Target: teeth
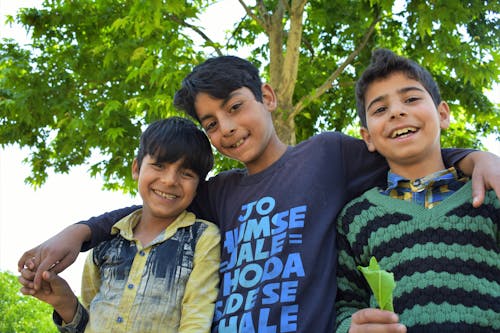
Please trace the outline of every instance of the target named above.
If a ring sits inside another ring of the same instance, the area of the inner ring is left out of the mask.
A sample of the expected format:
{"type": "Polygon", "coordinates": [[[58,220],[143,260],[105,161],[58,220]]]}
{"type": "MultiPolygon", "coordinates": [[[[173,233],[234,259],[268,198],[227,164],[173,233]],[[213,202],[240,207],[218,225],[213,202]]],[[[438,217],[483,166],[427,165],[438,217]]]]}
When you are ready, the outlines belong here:
{"type": "Polygon", "coordinates": [[[242,139],[241,139],[230,147],[235,148],[236,148],[240,146],[244,141],[243,137],[242,139]]]}
{"type": "Polygon", "coordinates": [[[166,199],[174,199],[178,197],[175,195],[165,193],[158,190],[153,190],[153,192],[166,199]]]}
{"type": "Polygon", "coordinates": [[[391,138],[393,138],[404,135],[405,134],[411,133],[416,131],[417,129],[413,127],[409,127],[405,128],[399,129],[395,131],[391,134],[391,138]]]}

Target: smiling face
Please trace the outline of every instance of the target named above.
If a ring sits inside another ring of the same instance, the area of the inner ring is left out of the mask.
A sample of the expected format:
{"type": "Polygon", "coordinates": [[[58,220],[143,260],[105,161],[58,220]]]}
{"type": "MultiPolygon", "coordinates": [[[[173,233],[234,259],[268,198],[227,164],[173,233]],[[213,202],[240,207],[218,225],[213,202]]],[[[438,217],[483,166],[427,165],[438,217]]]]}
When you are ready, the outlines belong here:
{"type": "Polygon", "coordinates": [[[277,137],[273,124],[271,113],[276,107],[276,98],[272,89],[269,85],[264,84],[262,88],[263,102],[258,102],[250,89],[245,87],[235,90],[225,99],[217,99],[204,92],[198,93],[195,100],[196,113],[213,146],[222,154],[233,159],[243,162],[247,168],[249,173],[253,174],[261,171],[268,167],[283,155],[287,147],[277,137]]]}
{"type": "Polygon", "coordinates": [[[199,182],[199,177],[194,171],[184,167],[182,158],[173,163],[159,162],[148,154],[143,159],[140,167],[135,159],[132,168],[133,178],[138,181],[138,186],[139,192],[143,201],[143,216],[153,220],[165,222],[169,224],[190,205],[196,194],[196,190],[199,182]]]}
{"type": "MultiPolygon", "coordinates": [[[[423,176],[444,168],[441,156],[440,139],[440,130],[449,127],[449,109],[446,103],[442,102],[436,107],[430,95],[418,81],[408,78],[403,72],[396,72],[385,78],[372,82],[366,91],[365,97],[367,128],[361,128],[361,134],[370,151],[377,151],[387,159],[392,171],[405,177],[404,169],[411,166],[421,171],[423,176]]],[[[420,178],[414,174],[412,178],[420,178]]]]}

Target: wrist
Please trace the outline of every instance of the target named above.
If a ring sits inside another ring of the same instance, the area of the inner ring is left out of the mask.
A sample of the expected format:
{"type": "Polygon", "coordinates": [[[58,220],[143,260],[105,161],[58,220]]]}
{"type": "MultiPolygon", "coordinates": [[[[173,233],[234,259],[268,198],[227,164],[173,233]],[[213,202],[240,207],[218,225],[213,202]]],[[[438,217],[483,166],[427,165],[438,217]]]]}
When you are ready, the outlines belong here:
{"type": "Polygon", "coordinates": [[[54,309],[58,314],[61,318],[65,324],[71,323],[73,321],[77,311],[78,305],[78,300],[75,295],[67,299],[56,306],[54,306],[54,309]]]}

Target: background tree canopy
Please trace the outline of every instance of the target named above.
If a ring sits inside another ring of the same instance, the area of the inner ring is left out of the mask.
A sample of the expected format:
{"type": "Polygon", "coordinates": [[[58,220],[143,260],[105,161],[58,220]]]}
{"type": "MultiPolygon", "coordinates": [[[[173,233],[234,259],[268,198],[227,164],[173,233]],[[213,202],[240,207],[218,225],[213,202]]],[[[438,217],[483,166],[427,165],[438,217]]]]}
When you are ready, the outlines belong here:
{"type": "Polygon", "coordinates": [[[19,291],[21,284],[17,281],[17,277],[11,273],[4,271],[0,271],[0,332],[23,332],[40,333],[59,332],[52,321],[52,307],[47,304],[40,301],[33,297],[27,296],[23,296],[19,291]]]}
{"type": "MultiPolygon", "coordinates": [[[[477,139],[491,133],[500,138],[500,110],[483,93],[499,82],[500,5],[499,1],[462,0],[458,1],[330,0],[230,0],[243,8],[242,17],[234,17],[234,24],[223,43],[214,42],[205,32],[201,14],[214,4],[213,0],[140,1],[84,0],[77,1],[45,0],[41,9],[22,9],[16,17],[7,17],[8,22],[20,22],[32,35],[32,47],[19,46],[12,40],[3,40],[0,45],[0,145],[18,144],[32,149],[27,161],[32,167],[31,185],[40,186],[46,180],[48,168],[63,173],[73,166],[91,162],[93,155],[100,158],[89,167],[92,175],[102,175],[109,189],[133,190],[135,186],[130,176],[130,167],[142,128],[151,121],[179,113],[172,107],[172,98],[182,79],[194,66],[212,55],[235,54],[242,48],[250,50],[245,56],[261,68],[263,79],[271,83],[278,95],[279,109],[275,116],[275,124],[281,138],[291,145],[319,132],[332,129],[356,134],[357,121],[355,112],[354,85],[357,77],[368,64],[372,49],[384,47],[415,60],[430,70],[440,85],[443,98],[450,104],[455,122],[443,137],[445,146],[481,147],[477,139]]],[[[234,166],[234,162],[218,157],[218,170],[234,166]]]]}

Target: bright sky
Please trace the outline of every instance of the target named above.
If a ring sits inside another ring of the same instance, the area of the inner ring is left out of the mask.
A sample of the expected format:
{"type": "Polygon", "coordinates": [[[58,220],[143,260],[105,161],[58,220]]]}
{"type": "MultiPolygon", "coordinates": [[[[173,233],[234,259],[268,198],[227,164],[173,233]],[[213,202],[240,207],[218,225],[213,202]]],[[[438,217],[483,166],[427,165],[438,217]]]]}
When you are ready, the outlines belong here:
{"type": "MultiPolygon", "coordinates": [[[[0,270],[7,270],[17,274],[17,261],[23,252],[33,247],[57,233],[70,224],[118,208],[140,203],[140,198],[134,198],[120,193],[103,191],[101,179],[92,179],[87,173],[88,166],[83,166],[72,169],[70,173],[66,175],[50,173],[47,182],[40,189],[35,190],[24,183],[24,179],[30,175],[30,169],[28,165],[23,164],[22,160],[28,156],[29,151],[15,146],[0,149],[0,270]]],[[[0,0],[0,37],[12,37],[24,42],[27,38],[21,27],[11,28],[4,26],[4,16],[8,14],[14,15],[18,8],[37,6],[43,1],[37,0],[0,0]]],[[[79,295],[81,273],[85,256],[83,253],[76,262],[62,274],[69,282],[75,292],[79,295]]],[[[217,40],[222,38],[221,19],[227,18],[240,17],[240,11],[237,16],[227,15],[217,15],[213,12],[206,15],[212,15],[216,28],[214,32],[220,34],[213,39],[217,40]]],[[[224,0],[219,3],[218,13],[230,10],[241,10],[237,4],[228,0],[224,0]]],[[[500,143],[491,139],[486,141],[487,149],[500,155],[500,143]]]]}
{"type": "MultiPolygon", "coordinates": [[[[30,175],[30,168],[21,161],[29,155],[29,150],[11,146],[0,150],[0,270],[6,270],[17,274],[17,261],[23,253],[54,235],[70,224],[96,216],[102,213],[141,202],[140,198],[135,198],[116,192],[103,191],[101,179],[92,179],[87,172],[88,166],[75,167],[66,175],[50,173],[47,182],[39,189],[35,190],[24,183],[24,179],[30,175]]],[[[215,28],[208,31],[213,40],[222,40],[225,27],[230,27],[233,19],[243,16],[241,5],[230,0],[221,0],[215,9],[208,12],[203,22],[215,28]],[[236,15],[216,15],[221,12],[232,12],[236,15]]],[[[4,26],[5,14],[15,15],[19,8],[40,6],[42,0],[0,0],[0,38],[7,37],[15,38],[22,43],[27,42],[27,37],[21,26],[4,26]]],[[[76,262],[60,275],[68,280],[74,291],[79,295],[81,275],[85,254],[81,254],[76,262]]]]}

